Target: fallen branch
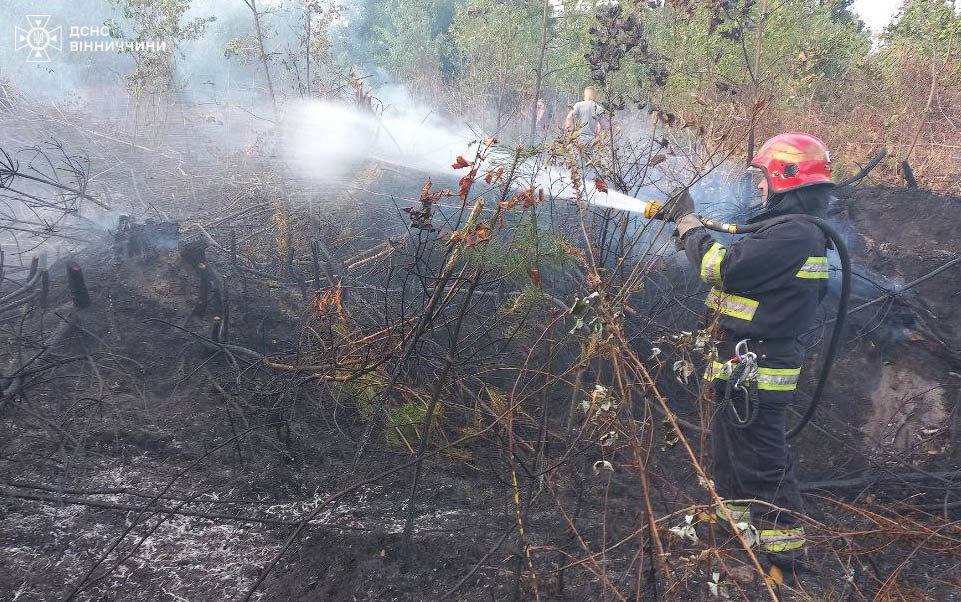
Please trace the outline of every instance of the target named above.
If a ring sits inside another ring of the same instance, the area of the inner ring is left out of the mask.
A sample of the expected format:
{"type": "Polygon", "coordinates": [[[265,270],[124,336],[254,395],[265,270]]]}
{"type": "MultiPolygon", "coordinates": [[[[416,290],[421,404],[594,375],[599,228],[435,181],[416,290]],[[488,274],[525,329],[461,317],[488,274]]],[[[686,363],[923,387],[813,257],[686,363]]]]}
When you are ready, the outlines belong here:
{"type": "Polygon", "coordinates": [[[857,478],[810,482],[799,484],[801,491],[828,490],[863,489],[876,485],[902,485],[910,483],[920,483],[926,481],[940,481],[942,486],[948,486],[961,487],[961,471],[949,471],[951,472],[895,474],[885,476],[878,474],[857,478]]]}
{"type": "Polygon", "coordinates": [[[858,183],[877,167],[880,163],[887,155],[889,151],[885,146],[855,175],[838,183],[836,187],[839,188],[849,186],[858,183]]]}

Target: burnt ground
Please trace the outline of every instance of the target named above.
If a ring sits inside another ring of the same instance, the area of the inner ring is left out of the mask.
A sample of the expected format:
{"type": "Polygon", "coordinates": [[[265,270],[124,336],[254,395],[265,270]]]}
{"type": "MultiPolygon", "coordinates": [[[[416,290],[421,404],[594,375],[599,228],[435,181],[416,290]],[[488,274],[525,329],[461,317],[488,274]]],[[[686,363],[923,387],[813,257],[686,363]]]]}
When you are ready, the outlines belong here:
{"type": "MultiPolygon", "coordinates": [[[[957,469],[960,458],[958,446],[958,391],[961,384],[961,344],[961,310],[957,302],[961,287],[960,266],[954,265],[915,286],[911,284],[946,265],[961,254],[961,243],[957,236],[959,200],[913,190],[867,188],[856,190],[843,197],[835,209],[835,220],[844,228],[855,262],[852,308],[881,298],[880,302],[852,313],[843,355],[827,393],[829,403],[818,423],[840,434],[847,431],[850,444],[876,463],[896,462],[933,471],[957,469]],[[843,427],[856,424],[857,430],[843,427]]],[[[818,444],[814,430],[800,443],[818,444]]],[[[846,462],[864,462],[851,456],[846,462]]],[[[823,478],[823,474],[811,474],[812,478],[823,478]]]]}
{"type": "MultiPolygon", "coordinates": [[[[88,571],[96,577],[77,598],[95,600],[220,600],[241,598],[282,546],[303,514],[356,478],[350,468],[364,413],[349,396],[262,366],[247,367],[239,377],[227,357],[203,343],[211,322],[195,314],[199,288],[197,273],[179,251],[197,233],[185,226],[176,245],[155,244],[131,256],[113,231],[69,257],[82,265],[93,303],[86,310],[73,309],[62,260],[51,262],[48,307],[4,328],[36,332],[25,352],[52,348],[43,369],[19,398],[0,400],[1,552],[0,600],[63,600],[88,571]],[[131,526],[140,508],[169,485],[146,523],[131,526]],[[130,526],[133,533],[108,555],[111,544],[130,526]],[[46,340],[69,322],[64,339],[46,340]]],[[[807,484],[811,515],[824,523],[855,529],[864,524],[820,496],[856,502],[879,512],[906,499],[945,520],[944,532],[956,532],[961,509],[956,475],[925,482],[925,477],[959,470],[959,403],[959,266],[854,315],[823,408],[796,444],[800,476],[807,484]]],[[[496,431],[428,461],[415,537],[408,548],[402,538],[409,470],[383,477],[326,506],[253,597],[268,600],[482,600],[534,594],[515,574],[525,571],[515,532],[514,493],[503,442],[496,431]]],[[[532,502],[524,523],[540,574],[538,596],[558,600],[607,599],[598,577],[575,562],[582,551],[561,516],[574,516],[583,537],[615,541],[638,529],[643,500],[633,475],[593,476],[593,453],[574,456],[571,470],[520,492],[532,502]]],[[[892,291],[958,256],[961,201],[917,191],[860,188],[841,199],[834,219],[848,231],[859,277],[854,305],[892,291]]],[[[311,297],[294,285],[250,277],[231,301],[231,342],[272,358],[296,346],[311,318],[311,297]]],[[[908,558],[915,560],[898,591],[919,600],[959,600],[958,566],[950,555],[889,544],[847,580],[841,568],[822,560],[807,585],[814,599],[846,599],[855,581],[866,592],[908,558]]],[[[653,505],[665,514],[684,508],[690,498],[676,494],[679,486],[697,498],[696,479],[676,448],[654,457],[653,505]]],[[[378,438],[359,474],[370,475],[408,461],[411,453],[402,446],[378,438]]],[[[678,560],[683,600],[706,600],[709,570],[695,562],[688,569],[678,560]]],[[[604,563],[612,574],[656,588],[653,576],[630,571],[637,558],[612,551],[604,563]]],[[[339,258],[357,252],[344,243],[344,229],[359,221],[312,223],[339,258]]],[[[229,274],[229,257],[210,251],[212,265],[229,274]]],[[[681,312],[667,330],[692,324],[681,312]]],[[[673,550],[680,560],[685,546],[674,542],[673,550]]],[[[764,599],[757,583],[751,599],[764,599]]]]}

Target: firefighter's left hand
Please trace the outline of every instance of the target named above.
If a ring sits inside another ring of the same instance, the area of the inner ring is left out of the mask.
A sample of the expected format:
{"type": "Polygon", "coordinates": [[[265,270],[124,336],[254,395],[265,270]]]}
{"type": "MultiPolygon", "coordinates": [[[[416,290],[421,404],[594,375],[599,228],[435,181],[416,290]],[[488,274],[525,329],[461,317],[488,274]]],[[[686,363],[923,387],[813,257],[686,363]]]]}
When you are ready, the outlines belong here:
{"type": "Polygon", "coordinates": [[[670,222],[677,222],[687,215],[694,214],[694,202],[687,188],[678,188],[673,191],[664,206],[655,217],[670,222]]]}

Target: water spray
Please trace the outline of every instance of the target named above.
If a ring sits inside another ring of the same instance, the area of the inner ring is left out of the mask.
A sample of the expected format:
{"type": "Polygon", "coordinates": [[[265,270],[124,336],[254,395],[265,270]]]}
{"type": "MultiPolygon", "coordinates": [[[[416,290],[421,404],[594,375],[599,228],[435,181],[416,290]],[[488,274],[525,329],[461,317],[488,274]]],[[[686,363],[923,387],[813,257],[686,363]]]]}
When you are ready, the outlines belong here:
{"type": "Polygon", "coordinates": [[[611,209],[627,211],[643,215],[647,219],[653,219],[664,206],[664,203],[656,200],[644,201],[619,192],[609,190],[605,192],[598,191],[595,186],[596,193],[591,198],[589,202],[591,204],[611,209]]]}

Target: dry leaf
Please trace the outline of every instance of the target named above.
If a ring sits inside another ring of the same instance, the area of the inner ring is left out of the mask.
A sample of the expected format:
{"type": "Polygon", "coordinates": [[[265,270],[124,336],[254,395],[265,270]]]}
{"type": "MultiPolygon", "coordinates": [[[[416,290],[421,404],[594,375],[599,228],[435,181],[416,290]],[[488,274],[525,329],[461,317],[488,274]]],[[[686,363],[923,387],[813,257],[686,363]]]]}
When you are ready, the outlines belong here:
{"type": "Polygon", "coordinates": [[[459,183],[459,190],[458,195],[462,201],[466,202],[470,189],[473,184],[477,174],[477,168],[473,167],[464,177],[462,177],[459,183]]]}
{"type": "Polygon", "coordinates": [[[452,169],[460,169],[472,166],[474,164],[468,161],[462,156],[458,156],[456,160],[452,165],[452,169]]]}

